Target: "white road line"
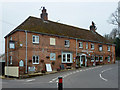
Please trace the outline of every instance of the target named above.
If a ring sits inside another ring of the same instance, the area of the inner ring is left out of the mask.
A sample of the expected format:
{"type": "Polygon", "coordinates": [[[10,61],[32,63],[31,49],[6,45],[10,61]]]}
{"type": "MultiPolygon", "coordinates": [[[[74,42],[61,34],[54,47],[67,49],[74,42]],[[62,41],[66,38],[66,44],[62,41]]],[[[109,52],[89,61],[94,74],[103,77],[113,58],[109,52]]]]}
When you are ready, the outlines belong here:
{"type": "Polygon", "coordinates": [[[103,78],[101,74],[99,74],[100,78],[105,81],[109,81],[107,79],[103,78]]]}
{"type": "Polygon", "coordinates": [[[102,80],[107,81],[108,81],[108,80],[102,77],[102,74],[106,71],[113,69],[111,68],[101,71],[101,73],[99,75],[102,80]]]}
{"type": "Polygon", "coordinates": [[[34,80],[36,79],[31,79],[29,80],[25,81],[27,82],[36,81],[34,80]]]}

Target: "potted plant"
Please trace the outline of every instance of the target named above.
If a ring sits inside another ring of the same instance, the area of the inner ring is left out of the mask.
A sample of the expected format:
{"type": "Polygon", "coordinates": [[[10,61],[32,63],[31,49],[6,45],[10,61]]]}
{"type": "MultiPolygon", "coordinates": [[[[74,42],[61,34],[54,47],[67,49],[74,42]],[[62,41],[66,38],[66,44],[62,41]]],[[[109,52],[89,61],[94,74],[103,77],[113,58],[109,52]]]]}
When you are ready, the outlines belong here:
{"type": "Polygon", "coordinates": [[[55,61],[53,61],[52,64],[53,66],[55,63],[55,61]]]}

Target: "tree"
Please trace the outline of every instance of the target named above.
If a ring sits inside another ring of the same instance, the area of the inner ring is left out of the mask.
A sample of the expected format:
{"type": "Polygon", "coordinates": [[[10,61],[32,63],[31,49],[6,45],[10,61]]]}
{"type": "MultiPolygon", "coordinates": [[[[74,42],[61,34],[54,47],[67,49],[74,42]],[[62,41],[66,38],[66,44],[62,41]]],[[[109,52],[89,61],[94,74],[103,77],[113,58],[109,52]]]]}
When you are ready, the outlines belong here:
{"type": "Polygon", "coordinates": [[[115,45],[116,43],[115,53],[116,51],[116,57],[120,59],[120,39],[118,38],[116,38],[114,42],[115,45]]]}

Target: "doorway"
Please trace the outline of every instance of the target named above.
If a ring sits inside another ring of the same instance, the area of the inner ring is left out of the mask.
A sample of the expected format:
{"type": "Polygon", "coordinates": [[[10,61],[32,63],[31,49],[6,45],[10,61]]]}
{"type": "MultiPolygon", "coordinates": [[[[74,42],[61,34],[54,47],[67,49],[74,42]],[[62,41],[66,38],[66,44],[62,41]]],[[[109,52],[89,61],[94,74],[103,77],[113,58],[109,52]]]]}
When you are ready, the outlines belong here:
{"type": "Polygon", "coordinates": [[[86,68],[87,64],[87,59],[85,54],[81,54],[83,55],[80,55],[80,66],[83,67],[85,66],[86,68]]]}

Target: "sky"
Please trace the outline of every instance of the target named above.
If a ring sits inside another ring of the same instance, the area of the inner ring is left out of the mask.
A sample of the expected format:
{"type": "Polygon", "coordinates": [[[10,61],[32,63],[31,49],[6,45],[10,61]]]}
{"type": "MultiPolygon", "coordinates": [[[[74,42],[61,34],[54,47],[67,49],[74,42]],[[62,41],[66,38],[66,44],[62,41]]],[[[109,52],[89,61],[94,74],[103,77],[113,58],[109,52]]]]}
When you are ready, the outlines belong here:
{"type": "Polygon", "coordinates": [[[32,16],[40,18],[41,11],[40,9],[43,5],[47,9],[48,17],[48,19],[52,21],[70,25],[81,28],[88,29],[91,24],[92,21],[94,21],[97,27],[97,32],[102,35],[107,34],[109,34],[113,28],[115,28],[116,27],[112,25],[107,22],[107,20],[109,20],[110,15],[115,11],[118,6],[118,1],[120,0],[1,0],[0,3],[0,33],[0,54],[4,53],[5,51],[5,42],[4,37],[11,31],[20,24],[26,19],[30,16],[32,16]]]}

